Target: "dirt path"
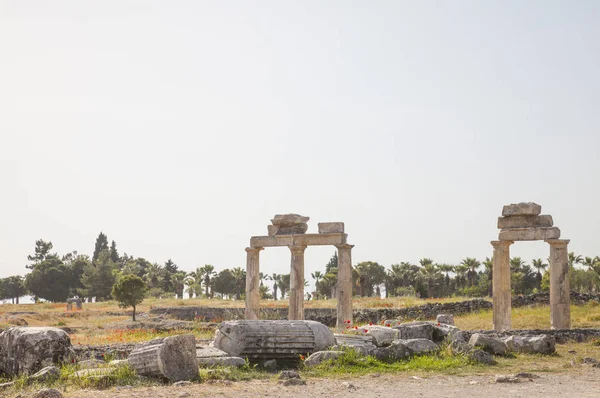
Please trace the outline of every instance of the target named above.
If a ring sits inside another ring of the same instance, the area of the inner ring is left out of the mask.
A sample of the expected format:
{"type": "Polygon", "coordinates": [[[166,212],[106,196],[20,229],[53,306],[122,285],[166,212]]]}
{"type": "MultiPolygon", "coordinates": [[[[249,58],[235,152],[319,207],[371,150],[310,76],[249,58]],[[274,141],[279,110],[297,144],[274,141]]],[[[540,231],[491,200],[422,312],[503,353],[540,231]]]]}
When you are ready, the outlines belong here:
{"type": "Polygon", "coordinates": [[[133,397],[150,398],[225,397],[239,398],[248,397],[283,397],[287,398],[298,397],[306,398],[313,397],[382,397],[401,396],[418,397],[441,396],[447,398],[486,397],[569,397],[573,398],[600,397],[600,369],[588,369],[565,373],[537,373],[541,378],[531,381],[525,381],[515,384],[495,383],[494,376],[433,376],[424,378],[413,376],[392,374],[363,376],[359,378],[307,379],[307,386],[293,386],[285,387],[272,380],[255,380],[247,382],[223,382],[196,384],[178,387],[174,386],[139,388],[123,388],[104,391],[79,391],[64,394],[66,397],[75,398],[133,397]]]}

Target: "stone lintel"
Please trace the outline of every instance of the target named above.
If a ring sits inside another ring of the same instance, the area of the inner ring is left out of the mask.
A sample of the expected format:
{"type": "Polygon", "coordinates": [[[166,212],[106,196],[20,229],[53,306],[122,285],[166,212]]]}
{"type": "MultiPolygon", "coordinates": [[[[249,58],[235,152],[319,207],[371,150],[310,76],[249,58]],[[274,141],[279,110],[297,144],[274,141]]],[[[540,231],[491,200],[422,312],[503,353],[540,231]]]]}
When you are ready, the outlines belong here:
{"type": "Polygon", "coordinates": [[[291,235],[259,236],[251,237],[250,242],[250,247],[267,247],[290,246],[304,246],[327,245],[340,245],[346,243],[347,235],[343,233],[331,233],[329,234],[313,234],[291,235]]]}
{"type": "Polygon", "coordinates": [[[549,245],[553,246],[562,247],[566,247],[570,241],[569,239],[546,239],[546,241],[549,245]]]}
{"type": "Polygon", "coordinates": [[[531,202],[523,202],[516,204],[504,205],[502,212],[502,216],[510,216],[533,215],[540,215],[541,211],[541,206],[535,203],[531,202]]]}
{"type": "Polygon", "coordinates": [[[336,233],[344,233],[344,223],[342,222],[326,222],[322,223],[318,223],[318,230],[319,234],[336,233]]]}
{"type": "Polygon", "coordinates": [[[545,240],[557,239],[560,238],[560,229],[556,227],[552,227],[548,228],[544,227],[536,227],[532,228],[524,228],[504,229],[499,232],[499,240],[504,241],[522,241],[545,240]]]}
{"type": "Polygon", "coordinates": [[[538,216],[519,216],[499,217],[497,225],[498,229],[518,228],[539,227],[553,227],[553,221],[552,216],[548,215],[540,215],[538,216]]]}

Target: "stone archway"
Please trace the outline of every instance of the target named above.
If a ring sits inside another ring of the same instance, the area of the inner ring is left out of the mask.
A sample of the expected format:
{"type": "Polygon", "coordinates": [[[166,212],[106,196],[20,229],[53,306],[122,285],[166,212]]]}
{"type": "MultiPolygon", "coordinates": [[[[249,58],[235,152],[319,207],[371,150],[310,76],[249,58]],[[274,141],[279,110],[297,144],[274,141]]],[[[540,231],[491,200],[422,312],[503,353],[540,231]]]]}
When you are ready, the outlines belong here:
{"type": "Polygon", "coordinates": [[[338,222],[318,223],[318,234],[306,234],[309,217],[305,217],[295,214],[275,215],[268,227],[268,236],[255,236],[250,238],[250,247],[247,247],[245,316],[246,320],[259,319],[260,302],[259,281],[259,253],[266,247],[288,246],[291,252],[290,287],[288,320],[304,320],[304,252],[307,246],[324,245],[334,245],[338,251],[338,272],[336,293],[337,303],[337,317],[336,326],[338,330],[343,330],[352,325],[352,277],[351,250],[354,246],[347,243],[347,236],[344,232],[344,223],[338,222]]]}
{"type": "Polygon", "coordinates": [[[530,202],[507,205],[503,207],[502,216],[498,218],[499,240],[490,242],[494,248],[493,257],[493,329],[499,331],[511,329],[511,289],[510,256],[509,247],[516,241],[526,241],[543,240],[550,245],[550,296],[551,328],[556,329],[567,329],[571,327],[570,310],[570,300],[568,254],[567,244],[571,241],[560,238],[560,229],[553,226],[553,218],[549,215],[540,215],[542,206],[530,202]]]}

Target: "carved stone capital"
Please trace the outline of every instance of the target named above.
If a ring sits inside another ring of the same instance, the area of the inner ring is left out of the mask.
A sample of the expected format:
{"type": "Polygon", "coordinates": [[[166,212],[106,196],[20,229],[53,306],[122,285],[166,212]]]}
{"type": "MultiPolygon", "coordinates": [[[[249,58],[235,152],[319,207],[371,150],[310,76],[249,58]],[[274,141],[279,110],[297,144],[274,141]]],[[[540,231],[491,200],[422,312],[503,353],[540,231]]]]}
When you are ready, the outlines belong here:
{"type": "Polygon", "coordinates": [[[249,253],[257,253],[265,249],[262,247],[248,247],[244,250],[249,253]]]}
{"type": "Polygon", "coordinates": [[[548,239],[544,241],[547,242],[551,247],[556,248],[562,248],[567,246],[570,241],[571,240],[565,239],[548,239]]]}
{"type": "Polygon", "coordinates": [[[355,246],[345,243],[343,244],[336,245],[334,246],[338,249],[345,250],[350,250],[355,246]]]}
{"type": "Polygon", "coordinates": [[[307,246],[299,245],[290,245],[292,246],[288,246],[292,254],[303,254],[307,246]]]}
{"type": "Polygon", "coordinates": [[[491,241],[491,245],[492,245],[494,249],[508,249],[514,242],[515,241],[504,240],[500,241],[496,240],[497,241],[491,241]]]}

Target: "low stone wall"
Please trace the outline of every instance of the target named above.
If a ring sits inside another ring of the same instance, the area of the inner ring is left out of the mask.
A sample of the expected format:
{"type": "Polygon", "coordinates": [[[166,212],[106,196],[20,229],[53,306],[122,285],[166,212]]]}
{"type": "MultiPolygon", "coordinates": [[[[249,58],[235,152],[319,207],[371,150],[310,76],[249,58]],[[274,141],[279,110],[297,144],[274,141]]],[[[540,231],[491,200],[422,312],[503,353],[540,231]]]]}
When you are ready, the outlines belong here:
{"type": "MultiPolygon", "coordinates": [[[[385,319],[416,320],[431,320],[436,318],[437,314],[446,313],[457,315],[492,309],[492,302],[482,299],[472,299],[467,301],[444,303],[429,303],[419,306],[399,308],[354,309],[353,314],[355,324],[374,322],[379,323],[385,319]]],[[[163,307],[151,309],[150,314],[155,316],[162,315],[181,320],[200,320],[208,322],[220,322],[226,320],[244,319],[244,308],[224,308],[180,306],[176,307],[163,307]]],[[[310,308],[305,308],[305,319],[317,321],[331,327],[335,326],[336,320],[336,309],[310,308]]],[[[524,296],[516,296],[512,298],[512,307],[518,307],[533,305],[547,305],[549,301],[549,293],[540,293],[524,296]]],[[[260,313],[261,319],[287,319],[288,308],[261,308],[260,313]]],[[[590,301],[600,301],[600,294],[586,294],[571,292],[571,303],[579,305],[584,304],[590,301]]]]}
{"type": "Polygon", "coordinates": [[[513,335],[520,336],[533,336],[543,334],[554,336],[557,342],[561,344],[571,341],[582,342],[592,339],[596,339],[600,338],[600,329],[534,329],[532,330],[512,330],[503,332],[499,332],[487,330],[477,331],[462,331],[466,336],[467,338],[474,333],[478,333],[488,335],[488,336],[501,338],[513,335]]]}

